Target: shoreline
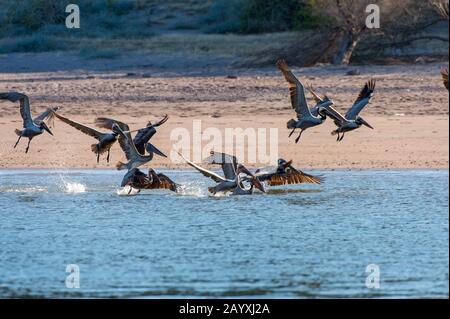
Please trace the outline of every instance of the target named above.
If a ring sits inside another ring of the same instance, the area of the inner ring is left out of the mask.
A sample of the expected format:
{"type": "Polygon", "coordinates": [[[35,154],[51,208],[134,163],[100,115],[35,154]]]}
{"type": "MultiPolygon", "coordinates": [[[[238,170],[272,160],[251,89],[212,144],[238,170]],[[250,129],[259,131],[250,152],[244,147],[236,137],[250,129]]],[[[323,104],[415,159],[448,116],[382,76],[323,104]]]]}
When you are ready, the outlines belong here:
{"type": "MultiPolygon", "coordinates": [[[[273,117],[257,116],[254,121],[263,128],[277,128],[277,139],[278,157],[293,161],[293,166],[302,170],[344,170],[377,169],[381,170],[410,169],[449,169],[449,119],[436,116],[411,116],[393,117],[370,115],[364,117],[374,126],[375,130],[362,128],[348,134],[342,142],[337,143],[335,138],[329,134],[334,124],[328,120],[321,126],[306,131],[299,144],[288,138],[289,131],[284,127],[289,115],[273,117]]],[[[53,129],[55,136],[43,135],[33,140],[29,153],[25,156],[24,149],[27,141],[22,141],[15,150],[13,146],[17,138],[12,131],[21,124],[17,119],[13,118],[5,122],[3,117],[0,121],[4,123],[5,133],[0,143],[0,169],[115,169],[116,161],[124,161],[124,155],[117,142],[111,149],[111,159],[108,165],[104,155],[100,157],[100,163],[96,164],[96,156],[90,151],[90,145],[96,141],[58,121],[53,129]]],[[[152,143],[166,154],[168,158],[156,156],[146,167],[153,167],[161,169],[185,169],[190,167],[186,164],[177,162],[178,158],[170,154],[177,149],[178,137],[173,138],[172,133],[181,128],[186,130],[186,134],[192,136],[192,120],[172,116],[166,124],[158,129],[158,133],[152,138],[152,143]]],[[[220,118],[202,117],[203,128],[215,127],[222,133],[228,126],[246,128],[253,126],[244,119],[233,117],[220,118]]],[[[249,149],[245,143],[235,148],[234,154],[243,154],[243,158],[238,155],[238,159],[249,168],[259,168],[274,165],[274,162],[261,162],[258,153],[257,162],[247,161],[249,149]]],[[[130,124],[131,129],[145,125],[147,118],[138,119],[123,115],[116,117],[130,124]]],[[[207,147],[208,141],[203,141],[199,149],[205,154],[209,152],[207,147]]],[[[86,116],[74,116],[75,121],[89,123],[86,116]]],[[[193,139],[188,146],[193,149],[193,139]]],[[[206,164],[206,168],[215,168],[206,164]]]]}

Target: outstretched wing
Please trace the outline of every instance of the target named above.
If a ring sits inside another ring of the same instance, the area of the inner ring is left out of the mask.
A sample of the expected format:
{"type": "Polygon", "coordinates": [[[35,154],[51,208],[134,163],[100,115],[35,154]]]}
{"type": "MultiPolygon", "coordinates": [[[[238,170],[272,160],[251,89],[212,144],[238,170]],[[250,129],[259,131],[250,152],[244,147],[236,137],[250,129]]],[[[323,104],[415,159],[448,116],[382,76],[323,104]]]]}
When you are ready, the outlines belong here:
{"type": "Polygon", "coordinates": [[[128,125],[124,123],[113,119],[101,117],[95,119],[95,125],[99,126],[99,127],[107,129],[112,130],[113,125],[114,123],[118,125],[121,129],[121,130],[125,132],[130,130],[128,125]]]}
{"type": "Polygon", "coordinates": [[[146,144],[149,143],[150,139],[156,134],[156,127],[158,127],[165,123],[168,119],[169,118],[167,114],[161,120],[154,124],[153,124],[149,121],[146,128],[139,129],[133,141],[136,146],[136,147],[140,153],[144,154],[146,148],[146,144]]]}
{"type": "Polygon", "coordinates": [[[156,129],[152,126],[147,126],[149,127],[143,128],[138,130],[133,140],[133,141],[136,146],[136,147],[140,153],[144,154],[146,145],[150,140],[156,133],[156,129]]]}
{"type": "Polygon", "coordinates": [[[309,92],[311,93],[316,104],[320,104],[324,102],[324,99],[317,94],[314,90],[312,85],[308,85],[307,87],[309,92]]]}
{"type": "Polygon", "coordinates": [[[449,70],[446,68],[442,68],[441,71],[442,79],[444,84],[448,91],[449,89],[449,70]]]}
{"type": "Polygon", "coordinates": [[[347,119],[339,112],[334,108],[331,106],[326,106],[322,107],[322,112],[327,116],[331,118],[335,121],[335,123],[342,125],[343,123],[347,122],[347,119]]]}
{"type": "Polygon", "coordinates": [[[261,171],[260,173],[256,173],[255,176],[261,181],[265,182],[271,186],[277,186],[291,184],[311,183],[316,184],[321,184],[323,180],[321,177],[310,175],[296,169],[292,166],[289,166],[284,173],[279,173],[275,170],[274,172],[261,171]]]}
{"type": "Polygon", "coordinates": [[[59,108],[60,107],[56,107],[54,108],[48,108],[38,116],[34,118],[34,122],[37,123],[47,120],[47,123],[53,123],[54,118],[55,116],[55,112],[57,112],[59,108]]]}
{"type": "Polygon", "coordinates": [[[104,135],[104,133],[102,133],[94,129],[82,124],[69,119],[69,118],[63,116],[56,112],[53,112],[54,116],[63,122],[71,126],[87,135],[88,135],[95,138],[99,141],[104,135]]]}
{"type": "Polygon", "coordinates": [[[177,192],[180,186],[173,181],[167,176],[161,173],[157,174],[154,170],[149,170],[149,178],[147,178],[153,182],[151,182],[147,183],[144,188],[147,189],[165,189],[170,190],[174,192],[177,192]]]}
{"type": "Polygon", "coordinates": [[[373,95],[375,88],[375,80],[372,79],[367,82],[364,87],[359,94],[358,98],[357,99],[352,106],[347,112],[345,116],[346,119],[351,120],[355,120],[356,118],[362,110],[369,102],[373,95]]]}
{"type": "Polygon", "coordinates": [[[319,111],[322,106],[323,108],[323,103],[326,101],[324,100],[328,97],[324,96],[323,98],[319,96],[320,95],[316,93],[313,88],[312,85],[308,85],[310,86],[307,86],[308,90],[313,96],[313,98],[316,104],[314,107],[310,108],[310,111],[313,116],[319,116],[319,111]]]}
{"type": "Polygon", "coordinates": [[[226,179],[217,174],[213,172],[203,168],[190,161],[184,157],[181,153],[177,153],[186,161],[186,163],[198,171],[203,175],[212,179],[216,182],[219,183],[225,181],[226,181],[226,179]]]}
{"type": "Polygon", "coordinates": [[[221,165],[221,167],[224,173],[225,178],[229,180],[233,180],[236,176],[236,171],[238,162],[236,157],[234,156],[223,153],[212,151],[210,153],[211,155],[205,159],[204,160],[205,163],[212,164],[216,164],[221,165]]]}
{"type": "Polygon", "coordinates": [[[283,74],[285,78],[289,85],[290,94],[292,107],[296,112],[299,117],[308,117],[312,116],[307,104],[303,85],[295,76],[290,70],[285,60],[281,59],[276,62],[277,66],[283,74]]]}
{"type": "Polygon", "coordinates": [[[157,123],[153,124],[149,121],[147,125],[147,127],[151,126],[156,127],[160,126],[166,122],[169,118],[169,117],[166,113],[163,118],[159,121],[157,123]]]}
{"type": "Polygon", "coordinates": [[[23,120],[23,126],[24,128],[33,126],[33,120],[31,114],[30,106],[29,101],[29,97],[24,94],[16,92],[9,92],[5,93],[0,93],[0,99],[7,100],[12,101],[10,102],[15,102],[19,101],[20,105],[20,110],[21,116],[23,120]]]}

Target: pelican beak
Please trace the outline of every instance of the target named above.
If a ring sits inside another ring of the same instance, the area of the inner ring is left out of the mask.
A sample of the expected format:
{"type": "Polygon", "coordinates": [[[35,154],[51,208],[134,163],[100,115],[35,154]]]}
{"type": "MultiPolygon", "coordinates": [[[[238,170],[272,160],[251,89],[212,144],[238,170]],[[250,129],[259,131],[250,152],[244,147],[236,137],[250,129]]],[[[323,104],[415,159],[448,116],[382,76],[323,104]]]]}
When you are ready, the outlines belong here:
{"type": "Polygon", "coordinates": [[[154,153],[160,156],[167,158],[167,156],[153,145],[150,143],[148,143],[146,147],[147,152],[150,154],[154,153]]]}
{"type": "Polygon", "coordinates": [[[252,179],[252,183],[254,186],[255,187],[259,190],[264,193],[266,193],[266,189],[265,191],[264,187],[257,177],[253,177],[252,179]]]}
{"type": "Polygon", "coordinates": [[[42,128],[48,132],[49,134],[53,136],[53,134],[51,130],[49,128],[45,123],[42,123],[42,128]]]}
{"type": "Polygon", "coordinates": [[[359,118],[362,124],[369,128],[374,129],[371,125],[362,118],[361,117],[359,118]]]}

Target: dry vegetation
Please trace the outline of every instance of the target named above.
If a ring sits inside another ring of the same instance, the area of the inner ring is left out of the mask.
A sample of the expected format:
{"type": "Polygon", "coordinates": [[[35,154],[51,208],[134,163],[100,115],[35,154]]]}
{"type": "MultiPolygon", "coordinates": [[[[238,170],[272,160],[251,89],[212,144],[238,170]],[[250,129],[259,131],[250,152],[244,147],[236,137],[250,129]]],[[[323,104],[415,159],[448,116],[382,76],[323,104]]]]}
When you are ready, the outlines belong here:
{"type": "Polygon", "coordinates": [[[445,56],[448,51],[448,42],[440,43],[446,30],[439,30],[438,34],[420,33],[420,39],[414,38],[425,24],[429,26],[436,15],[442,20],[441,15],[445,14],[444,0],[431,0],[431,4],[409,0],[401,1],[383,0],[377,1],[382,7],[383,30],[369,32],[364,25],[366,0],[351,1],[345,0],[320,1],[280,0],[269,2],[261,0],[162,1],[158,0],[109,0],[79,1],[82,16],[81,21],[82,27],[78,30],[67,30],[64,25],[64,0],[28,0],[17,3],[4,0],[0,9],[0,53],[29,52],[69,51],[88,59],[115,59],[131,53],[181,54],[205,58],[205,65],[213,63],[215,58],[228,57],[239,65],[250,66],[270,65],[281,55],[297,65],[309,66],[319,62],[347,63],[352,57],[355,62],[378,59],[388,53],[385,49],[393,46],[401,52],[403,47],[419,43],[425,47],[432,40],[432,48],[425,53],[421,50],[409,50],[407,54],[445,56]]]}

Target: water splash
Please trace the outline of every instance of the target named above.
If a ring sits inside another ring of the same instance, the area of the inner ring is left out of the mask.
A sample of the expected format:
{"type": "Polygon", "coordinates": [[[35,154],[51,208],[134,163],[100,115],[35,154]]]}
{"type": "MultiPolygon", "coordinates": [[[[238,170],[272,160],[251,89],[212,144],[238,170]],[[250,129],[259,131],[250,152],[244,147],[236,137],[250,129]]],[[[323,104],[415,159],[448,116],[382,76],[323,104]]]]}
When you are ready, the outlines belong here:
{"type": "Polygon", "coordinates": [[[80,183],[67,181],[62,173],[59,173],[58,175],[61,181],[60,188],[61,188],[63,192],[71,194],[77,194],[86,192],[86,187],[85,185],[80,183]]]}
{"type": "Polygon", "coordinates": [[[78,193],[82,193],[86,192],[86,186],[80,183],[74,183],[68,182],[66,183],[65,184],[65,192],[68,193],[74,194],[78,193]]]}
{"type": "Polygon", "coordinates": [[[208,193],[206,187],[202,184],[195,182],[190,182],[180,186],[178,193],[178,195],[185,196],[204,197],[208,196],[208,193]]]}

